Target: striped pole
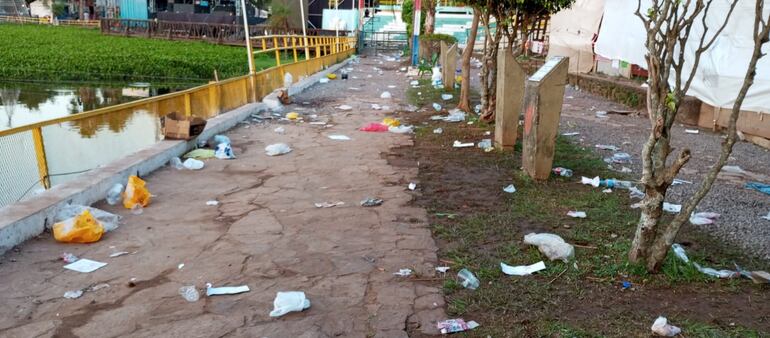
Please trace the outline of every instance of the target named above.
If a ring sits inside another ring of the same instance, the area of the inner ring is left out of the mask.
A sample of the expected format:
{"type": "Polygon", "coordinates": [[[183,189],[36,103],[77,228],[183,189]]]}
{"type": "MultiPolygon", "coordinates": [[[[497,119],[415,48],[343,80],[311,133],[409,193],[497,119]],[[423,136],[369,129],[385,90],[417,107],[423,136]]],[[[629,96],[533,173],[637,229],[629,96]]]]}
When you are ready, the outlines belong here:
{"type": "Polygon", "coordinates": [[[421,19],[421,0],[415,0],[414,3],[414,10],[413,8],[414,16],[413,30],[412,47],[412,65],[415,66],[419,63],[418,56],[419,45],[418,38],[421,29],[420,25],[421,19]]]}

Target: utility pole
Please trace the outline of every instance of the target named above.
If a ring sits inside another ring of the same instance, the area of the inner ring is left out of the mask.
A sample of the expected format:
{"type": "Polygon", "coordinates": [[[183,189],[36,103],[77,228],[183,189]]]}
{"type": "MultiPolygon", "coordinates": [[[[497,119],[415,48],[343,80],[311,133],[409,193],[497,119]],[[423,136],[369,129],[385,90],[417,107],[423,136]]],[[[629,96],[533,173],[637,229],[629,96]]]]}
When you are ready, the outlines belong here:
{"type": "Polygon", "coordinates": [[[413,30],[412,47],[412,65],[415,66],[419,63],[419,44],[418,37],[420,33],[421,11],[421,0],[415,0],[414,3],[414,10],[413,8],[414,16],[413,30]]]}

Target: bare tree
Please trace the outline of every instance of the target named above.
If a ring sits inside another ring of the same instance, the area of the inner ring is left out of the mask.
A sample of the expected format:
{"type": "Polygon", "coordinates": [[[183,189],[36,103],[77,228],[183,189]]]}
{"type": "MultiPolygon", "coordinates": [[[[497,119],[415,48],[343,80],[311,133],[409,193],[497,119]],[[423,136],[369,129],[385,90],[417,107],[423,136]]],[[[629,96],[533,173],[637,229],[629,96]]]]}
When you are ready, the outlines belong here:
{"type": "Polygon", "coordinates": [[[493,121],[496,104],[497,66],[497,56],[503,33],[507,28],[503,23],[498,20],[496,29],[491,33],[491,19],[493,16],[488,9],[480,18],[485,27],[485,41],[482,60],[482,66],[480,74],[481,88],[481,99],[482,113],[481,118],[486,121],[493,121]]]}
{"type": "Polygon", "coordinates": [[[429,35],[434,33],[435,25],[436,5],[436,0],[425,0],[422,4],[424,10],[426,15],[424,24],[423,35],[429,35]]]}
{"type": "Polygon", "coordinates": [[[470,79],[471,67],[470,62],[472,57],[476,39],[479,23],[479,18],[480,14],[479,10],[474,7],[473,10],[473,18],[468,38],[466,42],[465,50],[463,50],[461,66],[462,72],[462,78],[459,103],[458,105],[458,109],[468,112],[471,110],[470,93],[470,79]]]}
{"type": "Polygon", "coordinates": [[[691,158],[690,149],[683,149],[671,163],[667,161],[673,150],[670,145],[671,130],[682,101],[694,78],[702,55],[711,47],[718,36],[726,27],[738,0],[731,0],[728,13],[721,13],[723,21],[710,36],[707,20],[713,0],[653,0],[652,5],[646,13],[641,12],[641,0],[638,0],[636,14],[642,21],[647,32],[646,46],[648,51],[646,56],[649,74],[649,84],[647,96],[648,114],[652,129],[642,151],[643,170],[641,180],[645,190],[645,196],[641,203],[641,214],[628,258],[633,262],[645,263],[648,271],[657,272],[682,225],[687,221],[697,205],[710,190],[717,176],[729,157],[736,139],[736,124],[743,101],[754,80],[758,60],[765,55],[760,51],[768,39],[770,17],[763,18],[763,0],[756,0],[756,13],[753,32],[754,48],[743,83],[733,106],[727,131],[727,137],[722,146],[720,156],[694,195],[687,201],[678,215],[668,224],[661,224],[662,206],[668,190],[677,174],[691,158]],[[702,33],[698,36],[691,37],[691,30],[699,21],[702,26],[702,33]],[[685,50],[693,50],[691,56],[685,60],[685,50]],[[698,43],[694,49],[690,47],[690,43],[698,43]]]}

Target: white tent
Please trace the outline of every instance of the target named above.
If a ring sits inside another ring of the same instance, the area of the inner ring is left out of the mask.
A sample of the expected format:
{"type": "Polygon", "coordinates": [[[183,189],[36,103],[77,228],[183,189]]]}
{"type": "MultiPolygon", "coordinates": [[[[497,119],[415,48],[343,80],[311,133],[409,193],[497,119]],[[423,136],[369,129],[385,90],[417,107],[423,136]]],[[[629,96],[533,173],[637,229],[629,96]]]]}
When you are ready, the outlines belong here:
{"type": "MultiPolygon", "coordinates": [[[[46,5],[42,0],[38,0],[33,2],[29,4],[30,12],[31,16],[36,17],[53,17],[52,11],[50,5],[46,5]]],[[[53,4],[53,1],[50,1],[49,4],[53,4]]]]}
{"type": "Polygon", "coordinates": [[[592,71],[594,64],[593,39],[598,30],[602,19],[605,0],[577,0],[570,9],[563,10],[553,15],[550,21],[549,46],[548,57],[557,56],[566,56],[570,58],[569,71],[573,73],[586,73],[592,71]]]}
{"type": "MultiPolygon", "coordinates": [[[[753,47],[752,34],[755,4],[754,0],[740,0],[727,26],[710,50],[702,55],[699,67],[688,94],[696,97],[707,104],[718,107],[731,107],[743,81],[753,47]]],[[[644,58],[646,51],[645,45],[646,33],[640,19],[634,15],[638,1],[624,0],[606,0],[602,25],[596,45],[596,53],[606,58],[623,60],[646,68],[647,64],[644,58]]],[[[770,113],[770,56],[760,60],[755,81],[743,104],[743,110],[770,113]]],[[[713,4],[706,21],[709,28],[709,36],[715,32],[723,20],[729,6],[728,0],[714,0],[713,4]]],[[[696,46],[703,30],[699,19],[692,30],[685,53],[685,60],[692,60],[696,46]]],[[[651,4],[650,0],[642,0],[641,10],[644,14],[651,4]]],[[[766,0],[764,17],[767,17],[770,6],[770,0],[766,0]]],[[[765,45],[765,53],[770,52],[770,46],[765,45]]]]}

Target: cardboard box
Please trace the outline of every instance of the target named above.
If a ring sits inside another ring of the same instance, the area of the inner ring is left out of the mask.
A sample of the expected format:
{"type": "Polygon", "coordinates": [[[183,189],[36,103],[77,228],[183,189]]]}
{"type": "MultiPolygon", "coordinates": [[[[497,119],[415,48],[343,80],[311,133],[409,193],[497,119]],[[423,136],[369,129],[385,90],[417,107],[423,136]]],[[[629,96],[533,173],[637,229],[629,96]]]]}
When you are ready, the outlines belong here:
{"type": "Polygon", "coordinates": [[[164,135],[166,139],[189,140],[201,134],[205,127],[207,121],[201,118],[195,117],[189,117],[179,113],[175,112],[164,116],[161,120],[164,130],[164,135]]]}

